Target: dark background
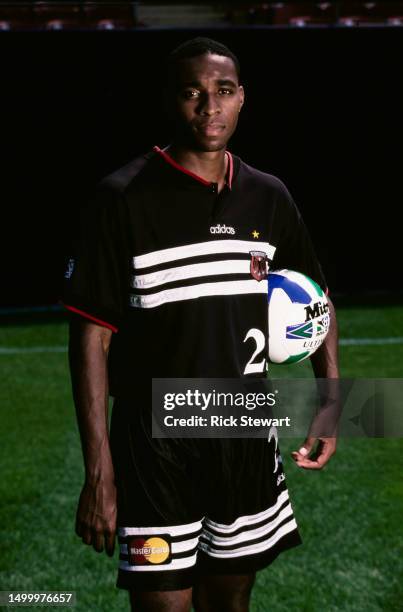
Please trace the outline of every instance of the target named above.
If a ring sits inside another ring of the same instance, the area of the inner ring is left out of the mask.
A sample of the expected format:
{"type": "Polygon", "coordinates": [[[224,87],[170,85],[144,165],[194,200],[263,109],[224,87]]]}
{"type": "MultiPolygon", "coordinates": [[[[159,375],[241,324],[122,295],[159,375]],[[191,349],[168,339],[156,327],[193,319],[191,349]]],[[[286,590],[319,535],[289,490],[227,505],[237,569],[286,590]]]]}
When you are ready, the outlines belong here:
{"type": "Polygon", "coordinates": [[[70,236],[79,210],[96,180],[155,145],[166,146],[170,135],[162,110],[160,60],[180,42],[201,33],[226,43],[239,57],[247,98],[238,129],[228,148],[250,164],[281,178],[286,183],[304,216],[333,294],[360,296],[402,291],[402,244],[399,216],[402,206],[401,176],[403,172],[402,81],[403,30],[387,28],[275,30],[239,28],[235,29],[108,32],[0,32],[1,81],[0,180],[2,243],[0,306],[51,304],[58,300],[70,236]]]}

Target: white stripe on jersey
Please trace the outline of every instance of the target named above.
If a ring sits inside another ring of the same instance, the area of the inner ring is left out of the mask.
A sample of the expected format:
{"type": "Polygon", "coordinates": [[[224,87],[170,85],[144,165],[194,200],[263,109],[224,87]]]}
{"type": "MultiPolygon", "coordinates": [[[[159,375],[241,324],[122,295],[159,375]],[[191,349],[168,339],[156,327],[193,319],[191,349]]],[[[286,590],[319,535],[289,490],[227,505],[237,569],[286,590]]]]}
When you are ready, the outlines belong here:
{"type": "Polygon", "coordinates": [[[266,535],[275,529],[282,522],[287,518],[294,515],[291,505],[289,505],[284,508],[274,520],[269,522],[266,524],[257,528],[243,531],[235,536],[221,537],[209,532],[207,526],[203,532],[203,538],[209,540],[208,545],[214,547],[217,545],[233,546],[247,541],[249,545],[254,540],[266,535]]]}
{"type": "Polygon", "coordinates": [[[296,521],[293,519],[284,525],[270,538],[257,544],[253,544],[232,550],[221,550],[215,549],[210,545],[201,541],[198,547],[210,556],[218,558],[235,558],[243,556],[256,554],[262,552],[271,548],[285,535],[297,529],[296,521]]]}
{"type": "Polygon", "coordinates": [[[197,243],[155,251],[139,256],[134,256],[132,260],[134,268],[145,268],[171,261],[205,255],[210,255],[226,253],[248,253],[252,250],[257,250],[264,251],[267,255],[269,259],[273,259],[276,248],[267,242],[238,240],[212,240],[204,242],[197,243]]]}
{"type": "Polygon", "coordinates": [[[204,526],[213,528],[216,531],[227,534],[237,530],[238,528],[258,523],[262,521],[276,513],[282,504],[289,499],[288,490],[284,490],[278,497],[275,504],[269,508],[259,513],[252,515],[247,515],[237,518],[233,523],[228,525],[217,523],[207,518],[204,526]]]}
{"type": "Polygon", "coordinates": [[[124,537],[134,535],[146,535],[167,534],[174,536],[187,535],[200,530],[202,526],[201,520],[193,523],[174,526],[167,526],[159,527],[161,526],[147,527],[119,527],[118,534],[120,537],[124,537]]]}
{"type": "Polygon", "coordinates": [[[149,308],[153,308],[161,305],[165,303],[193,299],[201,297],[219,295],[259,294],[267,294],[267,282],[259,282],[254,279],[249,280],[213,282],[165,290],[148,295],[137,295],[131,294],[130,299],[130,304],[132,307],[149,308]]]}
{"type": "Polygon", "coordinates": [[[242,273],[246,274],[250,273],[250,260],[230,260],[207,262],[169,268],[156,272],[133,276],[131,284],[133,288],[139,289],[155,287],[170,282],[178,280],[214,275],[242,273]]]}
{"type": "Polygon", "coordinates": [[[193,566],[196,562],[197,552],[195,552],[192,556],[183,558],[173,559],[172,558],[171,562],[165,565],[164,564],[158,565],[130,565],[128,561],[124,560],[120,560],[119,564],[119,568],[126,571],[139,572],[168,571],[181,569],[186,568],[193,566]]]}

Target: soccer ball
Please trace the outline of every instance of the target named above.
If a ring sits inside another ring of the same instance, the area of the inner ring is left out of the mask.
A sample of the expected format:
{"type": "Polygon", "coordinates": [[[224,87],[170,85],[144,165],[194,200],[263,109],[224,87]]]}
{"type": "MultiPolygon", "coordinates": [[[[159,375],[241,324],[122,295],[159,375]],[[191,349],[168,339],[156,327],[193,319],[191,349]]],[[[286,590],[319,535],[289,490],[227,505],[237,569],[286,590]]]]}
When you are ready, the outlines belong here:
{"type": "Polygon", "coordinates": [[[318,284],[306,275],[292,270],[283,269],[270,272],[268,276],[268,323],[269,337],[268,341],[269,355],[269,361],[278,364],[288,364],[300,362],[314,353],[322,343],[328,332],[330,323],[329,306],[326,296],[318,284]]]}

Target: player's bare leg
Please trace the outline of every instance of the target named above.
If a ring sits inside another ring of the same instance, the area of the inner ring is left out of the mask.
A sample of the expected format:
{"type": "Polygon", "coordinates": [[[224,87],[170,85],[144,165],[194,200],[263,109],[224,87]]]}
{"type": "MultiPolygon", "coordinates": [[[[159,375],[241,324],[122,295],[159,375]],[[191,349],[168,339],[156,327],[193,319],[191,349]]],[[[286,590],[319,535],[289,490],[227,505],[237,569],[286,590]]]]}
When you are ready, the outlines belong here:
{"type": "Polygon", "coordinates": [[[163,591],[141,592],[129,591],[131,610],[133,612],[190,612],[192,601],[192,588],[175,591],[163,591]]]}
{"type": "Polygon", "coordinates": [[[256,577],[255,573],[245,575],[226,575],[206,576],[202,577],[194,588],[193,593],[193,604],[196,612],[248,612],[251,592],[256,577]]]}

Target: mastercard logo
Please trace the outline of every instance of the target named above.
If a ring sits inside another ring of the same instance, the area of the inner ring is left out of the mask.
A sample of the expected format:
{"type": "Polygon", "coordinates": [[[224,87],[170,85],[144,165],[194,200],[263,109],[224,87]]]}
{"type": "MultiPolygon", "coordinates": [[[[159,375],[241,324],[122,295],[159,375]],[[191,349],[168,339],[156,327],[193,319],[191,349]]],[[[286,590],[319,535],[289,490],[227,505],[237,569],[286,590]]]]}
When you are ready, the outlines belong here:
{"type": "Polygon", "coordinates": [[[151,537],[146,539],[138,538],[131,541],[129,548],[130,563],[134,565],[143,565],[148,563],[153,564],[160,564],[165,562],[170,556],[170,546],[167,541],[160,537],[151,537]]]}

